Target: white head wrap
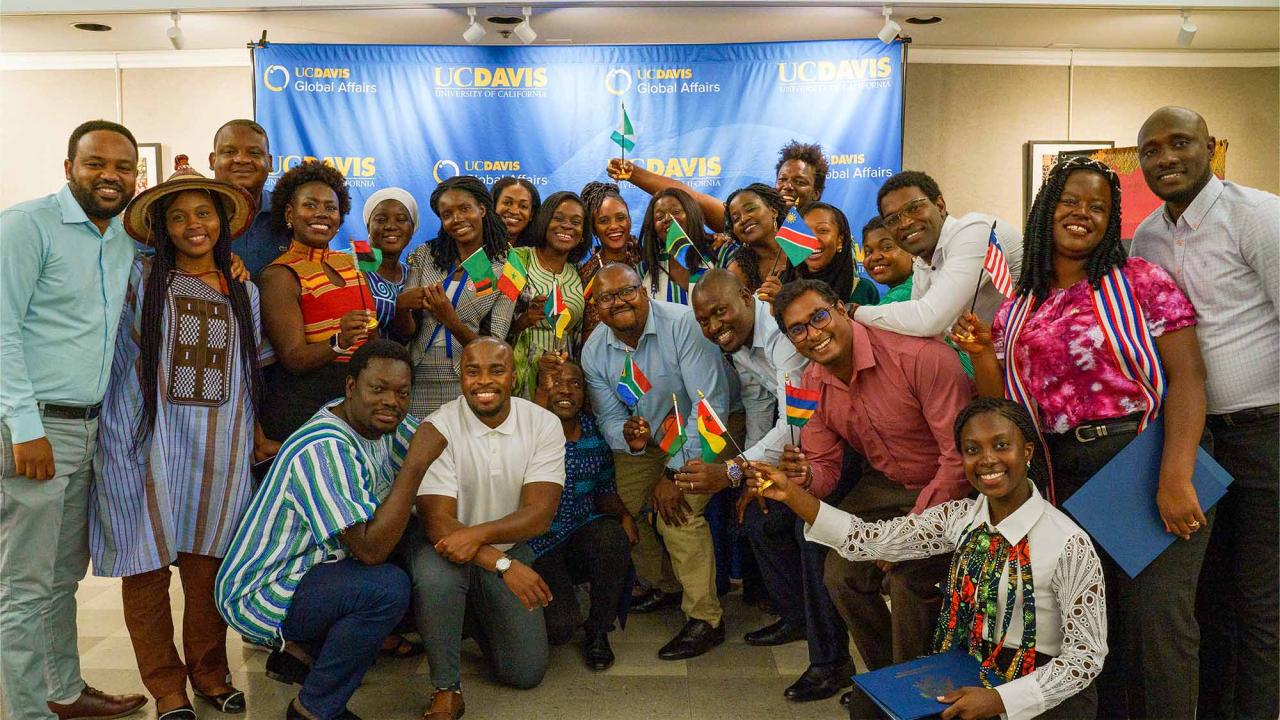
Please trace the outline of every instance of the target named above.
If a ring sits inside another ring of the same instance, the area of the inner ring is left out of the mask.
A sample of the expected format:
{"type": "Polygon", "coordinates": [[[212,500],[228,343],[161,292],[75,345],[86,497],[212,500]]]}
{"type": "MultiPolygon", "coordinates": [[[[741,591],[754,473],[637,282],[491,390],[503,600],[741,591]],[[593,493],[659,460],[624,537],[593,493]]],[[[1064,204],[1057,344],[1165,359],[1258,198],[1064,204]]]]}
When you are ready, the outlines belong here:
{"type": "Polygon", "coordinates": [[[385,200],[397,200],[405,207],[409,214],[416,230],[418,226],[419,217],[417,203],[411,194],[402,188],[396,187],[391,187],[378,190],[365,201],[363,208],[363,218],[367,230],[374,209],[385,200]]]}

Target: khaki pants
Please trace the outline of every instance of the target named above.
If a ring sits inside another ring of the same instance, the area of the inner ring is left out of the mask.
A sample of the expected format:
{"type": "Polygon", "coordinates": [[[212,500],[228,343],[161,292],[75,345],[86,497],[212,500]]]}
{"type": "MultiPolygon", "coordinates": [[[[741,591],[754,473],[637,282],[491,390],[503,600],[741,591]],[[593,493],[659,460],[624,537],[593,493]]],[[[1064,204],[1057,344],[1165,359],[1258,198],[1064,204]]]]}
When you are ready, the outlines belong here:
{"type": "MultiPolygon", "coordinates": [[[[670,567],[665,567],[657,539],[648,523],[638,522],[641,542],[631,551],[638,575],[666,591],[672,591],[671,570],[683,591],[682,611],[691,619],[703,620],[715,626],[720,622],[722,611],[715,589],[715,559],[709,526],[702,513],[711,496],[686,494],[685,499],[694,514],[682,526],[668,526],[659,515],[656,524],[670,557],[670,567]]],[[[653,488],[660,479],[667,460],[665,452],[650,446],[642,455],[614,452],[618,494],[629,513],[638,518],[643,507],[649,503],[653,488]]]]}

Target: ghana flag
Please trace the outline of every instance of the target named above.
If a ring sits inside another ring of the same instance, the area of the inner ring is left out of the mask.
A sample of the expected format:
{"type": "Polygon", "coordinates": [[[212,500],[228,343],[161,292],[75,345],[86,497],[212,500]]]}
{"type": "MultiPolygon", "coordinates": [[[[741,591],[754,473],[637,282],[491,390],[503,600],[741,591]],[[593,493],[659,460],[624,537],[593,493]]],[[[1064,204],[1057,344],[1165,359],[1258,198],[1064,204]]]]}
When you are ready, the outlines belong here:
{"type": "Polygon", "coordinates": [[[502,272],[501,276],[498,280],[497,286],[499,291],[514,302],[519,298],[527,283],[528,276],[527,271],[517,253],[509,251],[502,272]]]}
{"type": "Polygon", "coordinates": [[[631,354],[628,354],[624,362],[622,374],[616,386],[616,391],[626,405],[633,409],[638,402],[651,388],[650,382],[635,362],[631,354]]]}
{"type": "Polygon", "coordinates": [[[671,458],[682,449],[686,439],[680,417],[676,396],[673,392],[673,408],[659,425],[657,434],[658,446],[671,458]]]}
{"type": "Polygon", "coordinates": [[[474,286],[476,297],[484,297],[493,292],[495,282],[491,262],[482,246],[464,260],[461,264],[469,276],[474,286]]]}
{"type": "Polygon", "coordinates": [[[787,382],[785,389],[786,416],[788,425],[802,428],[811,418],[817,408],[820,395],[820,391],[794,386],[787,382]]]}
{"type": "Polygon", "coordinates": [[[775,239],[780,247],[787,256],[793,266],[797,266],[804,262],[812,253],[819,249],[820,245],[813,231],[809,228],[795,208],[791,208],[788,212],[784,224],[777,232],[775,239]]]}
{"type": "Polygon", "coordinates": [[[697,415],[698,429],[702,442],[702,460],[706,463],[714,462],[726,446],[725,435],[727,431],[725,426],[707,400],[701,394],[697,406],[697,415]]]}

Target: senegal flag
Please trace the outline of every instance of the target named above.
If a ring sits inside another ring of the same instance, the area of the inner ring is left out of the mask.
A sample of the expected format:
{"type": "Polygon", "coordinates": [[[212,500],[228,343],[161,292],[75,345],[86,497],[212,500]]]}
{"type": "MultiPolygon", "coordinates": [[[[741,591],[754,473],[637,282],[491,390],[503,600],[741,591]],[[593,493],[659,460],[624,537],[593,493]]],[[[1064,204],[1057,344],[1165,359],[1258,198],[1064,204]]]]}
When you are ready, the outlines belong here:
{"type": "Polygon", "coordinates": [[[793,208],[788,211],[784,224],[777,232],[775,239],[779,246],[787,256],[793,266],[797,266],[804,262],[812,253],[818,250],[820,246],[815,234],[804,221],[797,210],[793,208]]]}
{"type": "Polygon", "coordinates": [[[495,282],[491,262],[482,246],[460,264],[468,274],[474,286],[476,297],[484,297],[493,292],[495,282]]]}
{"type": "Polygon", "coordinates": [[[497,284],[498,290],[504,295],[513,301],[517,300],[527,283],[528,276],[527,271],[519,257],[518,253],[509,251],[502,272],[497,284]]]}
{"type": "Polygon", "coordinates": [[[697,413],[698,430],[702,441],[702,460],[706,463],[713,463],[726,446],[725,435],[728,430],[705,398],[699,392],[700,398],[696,407],[697,413]]]}

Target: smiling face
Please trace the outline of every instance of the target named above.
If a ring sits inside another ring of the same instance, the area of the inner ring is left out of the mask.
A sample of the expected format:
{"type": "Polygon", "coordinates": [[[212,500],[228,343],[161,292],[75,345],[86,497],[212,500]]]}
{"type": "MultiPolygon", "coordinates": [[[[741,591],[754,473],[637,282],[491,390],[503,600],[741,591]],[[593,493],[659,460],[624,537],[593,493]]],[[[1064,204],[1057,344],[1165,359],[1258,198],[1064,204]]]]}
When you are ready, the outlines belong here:
{"type": "Polygon", "coordinates": [[[659,198],[654,202],[653,211],[653,223],[655,232],[660,240],[665,239],[667,231],[673,219],[683,228],[687,229],[688,225],[684,208],[676,197],[668,195],[659,198]]]}
{"type": "Polygon", "coordinates": [[[778,229],[776,216],[773,210],[762,198],[750,191],[743,191],[735,195],[729,204],[729,214],[734,234],[743,243],[753,248],[773,243],[778,229]]]}
{"type": "Polygon", "coordinates": [[[804,216],[804,221],[815,234],[819,242],[820,248],[809,256],[804,262],[807,268],[812,272],[820,271],[828,265],[840,251],[846,239],[841,237],[839,224],[834,212],[826,208],[817,208],[812,210],[804,216]]]}
{"type": "Polygon", "coordinates": [[[532,196],[528,189],[518,182],[502,189],[496,202],[496,211],[506,227],[511,238],[517,238],[522,231],[527,227],[532,218],[532,196]]]}
{"type": "Polygon", "coordinates": [[[592,297],[592,301],[597,309],[600,321],[621,336],[641,329],[647,321],[649,309],[649,297],[640,286],[642,282],[632,267],[622,265],[610,265],[597,272],[592,297]]]}
{"type": "Polygon", "coordinates": [[[1068,176],[1053,214],[1054,255],[1075,260],[1082,260],[1088,258],[1104,237],[1107,229],[1112,209],[1111,189],[1106,179],[1097,173],[1085,170],[1076,170],[1068,176]]]}
{"type": "Polygon", "coordinates": [[[627,205],[618,196],[608,195],[601,202],[592,220],[595,235],[599,238],[602,245],[616,252],[624,250],[631,232],[631,221],[627,205]]]}
{"type": "Polygon", "coordinates": [[[327,183],[314,181],[302,185],[295,192],[285,209],[285,220],[292,225],[294,238],[303,244],[315,248],[327,248],[340,227],[339,197],[327,183]]]}
{"type": "Polygon", "coordinates": [[[267,138],[248,126],[230,125],[223,128],[214,139],[214,150],[210,155],[210,167],[213,171],[215,179],[234,184],[250,192],[256,202],[259,197],[272,166],[272,157],[268,151],[267,138]]]}
{"type": "MultiPolygon", "coordinates": [[[[452,189],[441,194],[437,202],[437,211],[443,228],[461,249],[474,249],[483,242],[483,220],[486,211],[471,193],[464,190],[452,189]]],[[[461,253],[465,256],[470,253],[461,253]]]]}
{"type": "Polygon", "coordinates": [[[727,279],[707,284],[705,277],[694,289],[692,305],[695,317],[704,336],[726,353],[734,353],[753,337],[755,308],[752,296],[741,284],[727,279]]]}
{"type": "Polygon", "coordinates": [[[1019,504],[1031,494],[1027,481],[1028,464],[1035,446],[1026,440],[1017,426],[1007,418],[995,412],[986,412],[972,416],[961,430],[959,448],[966,477],[977,491],[991,499],[1008,501],[1008,505],[1019,504]]]}
{"type": "Polygon", "coordinates": [[[510,408],[510,399],[516,378],[512,350],[506,343],[492,338],[483,338],[468,344],[463,351],[460,363],[460,383],[462,394],[474,414],[483,420],[492,419],[499,423],[504,420],[510,408]]]}
{"type": "Polygon", "coordinates": [[[889,287],[894,287],[911,277],[913,270],[913,256],[897,246],[889,232],[881,228],[870,230],[866,235],[863,242],[864,256],[864,266],[871,277],[876,281],[889,287]]]}
{"type": "Polygon", "coordinates": [[[909,186],[891,191],[880,200],[879,208],[884,219],[894,215],[898,220],[898,224],[890,230],[897,244],[912,255],[926,259],[931,257],[937,245],[946,216],[945,202],[941,196],[935,199],[928,198],[920,188],[909,186]]]}
{"type": "Polygon", "coordinates": [[[552,211],[550,223],[546,227],[545,243],[547,248],[559,254],[567,254],[573,250],[582,243],[585,220],[585,209],[581,203],[571,199],[565,199],[552,211]]]}
{"type": "Polygon", "coordinates": [[[381,202],[376,206],[370,216],[368,227],[370,241],[373,246],[380,249],[386,254],[398,254],[402,252],[414,233],[414,227],[411,214],[399,200],[389,199],[381,202]]]}
{"type": "Polygon", "coordinates": [[[561,366],[559,379],[550,390],[548,396],[549,408],[561,421],[575,420],[582,409],[585,398],[584,386],[585,382],[583,371],[574,363],[565,363],[561,366]]]}
{"type": "Polygon", "coordinates": [[[164,220],[168,236],[173,243],[179,256],[193,261],[202,258],[213,252],[220,236],[221,225],[213,200],[208,192],[200,190],[190,190],[179,193],[164,211],[164,220]]]}
{"type": "Polygon", "coordinates": [[[413,373],[405,362],[390,358],[376,357],[371,359],[356,378],[346,377],[346,394],[344,403],[347,419],[354,429],[364,437],[376,439],[394,431],[407,415],[413,373]]]}
{"type": "Polygon", "coordinates": [[[114,217],[122,211],[135,194],[137,175],[137,150],[125,136],[109,130],[97,130],[83,134],[77,144],[74,158],[64,162],[64,170],[71,193],[89,218],[104,221],[114,217]]]}
{"type": "Polygon", "coordinates": [[[812,166],[802,160],[796,159],[789,159],[778,168],[774,186],[783,197],[789,207],[801,207],[810,202],[818,200],[820,196],[816,193],[816,171],[812,166]]]}
{"type": "Polygon", "coordinates": [[[1212,175],[1211,162],[1216,142],[1209,134],[1203,119],[1191,111],[1179,108],[1164,108],[1151,116],[1143,125],[1138,137],[1140,165],[1147,185],[1161,199],[1174,204],[1187,205],[1196,197],[1212,175]]]}
{"type": "Polygon", "coordinates": [[[806,291],[788,305],[783,314],[783,327],[787,329],[803,325],[807,326],[803,334],[798,337],[789,332],[788,336],[798,351],[809,360],[828,366],[836,364],[852,351],[851,344],[852,329],[850,325],[851,321],[842,304],[838,302],[833,305],[816,292],[806,291]],[[823,310],[831,315],[825,326],[820,328],[808,326],[823,310]]]}

